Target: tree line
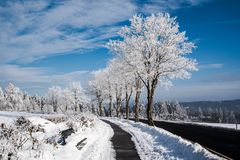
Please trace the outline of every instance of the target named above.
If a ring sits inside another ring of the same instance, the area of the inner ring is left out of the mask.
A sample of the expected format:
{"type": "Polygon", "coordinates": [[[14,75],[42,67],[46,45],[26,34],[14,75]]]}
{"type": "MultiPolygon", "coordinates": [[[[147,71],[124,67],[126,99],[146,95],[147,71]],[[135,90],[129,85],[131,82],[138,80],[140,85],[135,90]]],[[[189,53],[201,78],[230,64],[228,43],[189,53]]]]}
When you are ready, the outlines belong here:
{"type": "Polygon", "coordinates": [[[88,110],[89,110],[90,104],[90,100],[85,93],[79,82],[72,82],[66,88],[62,88],[58,86],[54,86],[49,88],[47,92],[44,96],[38,96],[36,95],[32,96],[23,91],[18,87],[11,83],[9,83],[7,87],[3,90],[0,86],[0,110],[5,111],[22,111],[31,112],[48,113],[52,113],[75,112],[82,112],[88,110]]]}

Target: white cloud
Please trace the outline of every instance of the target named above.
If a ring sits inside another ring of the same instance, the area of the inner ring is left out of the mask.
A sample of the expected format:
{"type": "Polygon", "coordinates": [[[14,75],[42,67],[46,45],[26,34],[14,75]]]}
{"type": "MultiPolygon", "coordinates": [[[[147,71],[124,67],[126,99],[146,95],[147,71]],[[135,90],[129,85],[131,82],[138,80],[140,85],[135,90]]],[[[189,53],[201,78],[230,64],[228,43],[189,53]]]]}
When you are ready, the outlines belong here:
{"type": "Polygon", "coordinates": [[[141,11],[147,13],[157,13],[161,11],[169,11],[167,12],[174,10],[186,7],[190,7],[194,6],[199,5],[205,2],[212,1],[210,0],[149,0],[148,3],[144,4],[143,5],[141,11]]]}
{"type": "Polygon", "coordinates": [[[158,1],[152,0],[147,1],[143,4],[136,1],[128,0],[70,0],[64,1],[44,0],[14,1],[9,0],[1,3],[0,8],[0,26],[1,30],[0,35],[0,63],[5,63],[15,61],[19,63],[26,63],[31,62],[37,59],[49,56],[49,55],[69,52],[76,49],[93,48],[98,47],[102,44],[104,40],[115,36],[119,27],[115,24],[129,19],[134,14],[140,12],[148,13],[157,12],[168,10],[172,10],[187,6],[193,6],[205,1],[207,0],[169,0],[165,1],[161,0],[158,1]]]}
{"type": "Polygon", "coordinates": [[[62,3],[55,4],[51,6],[51,1],[44,1],[7,1],[5,6],[0,6],[0,27],[3,32],[0,33],[0,63],[15,61],[22,63],[30,62],[40,58],[55,54],[68,52],[80,48],[92,48],[97,47],[102,40],[116,35],[116,31],[112,25],[125,20],[135,13],[136,7],[131,1],[127,0],[120,1],[112,0],[101,0],[95,1],[81,0],[83,1],[76,0],[62,1],[62,3]],[[83,31],[76,31],[78,30],[85,30],[83,31]]]}
{"type": "Polygon", "coordinates": [[[88,71],[76,71],[68,73],[49,73],[49,69],[44,68],[26,67],[21,67],[14,65],[0,65],[0,83],[3,87],[7,85],[10,82],[12,82],[20,87],[24,90],[26,90],[30,92],[31,93],[45,93],[48,87],[55,85],[64,86],[71,82],[76,81],[83,81],[83,84],[83,85],[87,85],[84,82],[86,82],[89,77],[88,71]]]}

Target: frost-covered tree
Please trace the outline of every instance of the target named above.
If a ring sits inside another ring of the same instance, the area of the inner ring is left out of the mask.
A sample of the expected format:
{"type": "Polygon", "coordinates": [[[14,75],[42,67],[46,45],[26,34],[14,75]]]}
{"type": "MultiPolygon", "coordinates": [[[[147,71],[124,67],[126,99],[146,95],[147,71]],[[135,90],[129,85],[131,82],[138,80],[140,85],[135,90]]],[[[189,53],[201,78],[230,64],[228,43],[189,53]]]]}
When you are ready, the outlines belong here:
{"type": "Polygon", "coordinates": [[[140,79],[136,73],[134,73],[135,77],[135,82],[134,86],[135,92],[134,109],[135,114],[134,118],[135,116],[135,122],[139,122],[139,101],[143,87],[142,83],[140,79]]]}
{"type": "Polygon", "coordinates": [[[23,103],[25,110],[26,111],[30,112],[31,110],[31,105],[30,98],[25,92],[23,95],[23,103]]]}
{"type": "Polygon", "coordinates": [[[187,113],[185,109],[180,105],[178,101],[174,101],[170,103],[170,107],[173,108],[172,117],[171,119],[174,120],[186,120],[187,118],[187,113]]]}
{"type": "Polygon", "coordinates": [[[198,113],[200,120],[201,122],[204,117],[202,109],[199,107],[198,106],[198,111],[199,115],[198,113]]]}
{"type": "Polygon", "coordinates": [[[29,96],[31,106],[30,111],[33,112],[40,112],[40,108],[39,97],[36,95],[32,96],[29,96]]]}
{"type": "Polygon", "coordinates": [[[147,116],[149,125],[154,125],[152,115],[153,101],[154,95],[156,90],[159,85],[166,86],[171,86],[171,80],[179,78],[181,79],[190,78],[191,75],[190,72],[196,70],[196,61],[186,57],[187,55],[193,51],[191,50],[195,47],[193,43],[188,41],[188,38],[185,36],[185,32],[180,32],[178,23],[176,22],[176,18],[171,18],[168,13],[160,13],[158,14],[153,14],[149,17],[135,16],[131,19],[131,25],[122,28],[119,33],[123,40],[121,41],[116,40],[109,42],[108,46],[119,58],[124,60],[131,67],[141,80],[146,88],[147,92],[147,116]]]}
{"type": "Polygon", "coordinates": [[[125,87],[124,74],[123,74],[124,72],[122,64],[120,60],[118,59],[114,59],[109,62],[108,66],[110,69],[110,74],[112,78],[113,79],[111,79],[114,92],[113,95],[114,93],[116,103],[115,107],[116,111],[116,116],[119,117],[121,112],[123,111],[122,104],[123,99],[127,97],[124,97],[124,93],[126,88],[125,87]]]}
{"type": "Polygon", "coordinates": [[[52,86],[54,87],[49,88],[47,94],[47,98],[48,104],[49,104],[53,107],[53,111],[56,112],[58,111],[59,104],[60,102],[61,94],[62,90],[61,87],[57,86],[52,86]]]}
{"type": "Polygon", "coordinates": [[[106,85],[106,92],[107,92],[109,101],[108,100],[109,108],[109,115],[111,118],[113,110],[113,104],[114,100],[113,96],[114,92],[113,88],[114,90],[114,85],[113,78],[114,78],[111,74],[109,70],[109,68],[107,68],[105,74],[107,87],[106,85]]]}
{"type": "Polygon", "coordinates": [[[1,87],[0,88],[0,110],[5,110],[5,98],[4,93],[1,87]]]}
{"type": "Polygon", "coordinates": [[[112,88],[115,90],[117,107],[117,116],[119,116],[119,110],[122,109],[123,111],[123,108],[121,108],[121,103],[122,99],[125,99],[125,110],[127,120],[129,117],[130,108],[129,104],[131,96],[133,92],[133,88],[134,78],[135,78],[132,73],[131,68],[126,65],[124,65],[124,62],[119,59],[112,59],[109,63],[108,65],[110,77],[109,80],[110,78],[112,88]]]}
{"type": "Polygon", "coordinates": [[[59,101],[59,107],[60,107],[62,112],[67,111],[65,112],[70,111],[74,111],[74,98],[72,92],[67,88],[62,90],[61,90],[59,101]]]}
{"type": "Polygon", "coordinates": [[[73,96],[74,102],[74,109],[76,112],[78,107],[79,109],[79,111],[82,112],[87,110],[87,106],[91,105],[90,104],[90,100],[86,94],[85,95],[85,91],[82,87],[80,82],[73,82],[69,84],[69,89],[71,92],[73,96]]]}
{"type": "Polygon", "coordinates": [[[157,119],[172,120],[187,120],[188,116],[187,115],[186,109],[181,106],[178,101],[174,101],[172,102],[158,102],[154,104],[154,112],[155,116],[157,119]]]}
{"type": "Polygon", "coordinates": [[[231,111],[229,117],[229,123],[237,123],[237,120],[235,115],[233,111],[231,111]]]}
{"type": "Polygon", "coordinates": [[[103,105],[102,107],[104,99],[103,88],[103,84],[105,83],[102,83],[103,78],[102,73],[103,73],[102,70],[98,70],[93,73],[93,77],[92,78],[89,82],[89,85],[92,93],[95,95],[98,107],[99,115],[102,116],[103,116],[103,105]]]}
{"type": "Polygon", "coordinates": [[[167,104],[166,102],[158,102],[154,104],[154,108],[157,120],[158,119],[162,119],[166,120],[168,117],[169,116],[167,104]]]}
{"type": "Polygon", "coordinates": [[[23,94],[21,90],[13,84],[11,83],[9,83],[5,90],[6,92],[6,102],[7,110],[13,110],[20,111],[24,110],[23,107],[23,94]]]}
{"type": "Polygon", "coordinates": [[[56,112],[61,112],[72,111],[76,112],[78,110],[82,112],[87,110],[87,106],[89,105],[90,101],[88,97],[86,95],[79,82],[73,82],[69,84],[67,88],[62,89],[62,88],[58,86],[54,86],[50,88],[49,89],[47,95],[46,94],[47,100],[47,104],[44,103],[44,99],[41,99],[37,100],[40,110],[44,106],[48,108],[45,109],[47,112],[51,112],[51,109],[49,109],[49,105],[53,107],[53,111],[56,112]]]}
{"type": "Polygon", "coordinates": [[[115,81],[115,73],[112,72],[112,68],[108,66],[108,67],[102,70],[101,71],[101,76],[101,80],[100,84],[102,93],[105,100],[108,104],[108,108],[107,113],[108,111],[108,116],[112,116],[113,108],[113,104],[115,100],[114,97],[115,81]]]}

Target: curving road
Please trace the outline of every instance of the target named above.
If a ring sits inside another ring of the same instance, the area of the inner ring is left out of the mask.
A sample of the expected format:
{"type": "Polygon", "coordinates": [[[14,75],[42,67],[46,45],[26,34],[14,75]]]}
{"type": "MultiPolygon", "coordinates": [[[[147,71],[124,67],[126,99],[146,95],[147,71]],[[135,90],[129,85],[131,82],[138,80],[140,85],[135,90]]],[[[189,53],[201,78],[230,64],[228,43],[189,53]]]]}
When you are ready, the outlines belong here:
{"type": "Polygon", "coordinates": [[[140,160],[140,158],[137,152],[134,144],[132,140],[131,139],[131,135],[125,131],[115,124],[110,122],[106,120],[101,120],[103,121],[111,126],[114,131],[114,135],[111,140],[113,144],[114,148],[116,152],[116,159],[119,160],[140,160]]]}

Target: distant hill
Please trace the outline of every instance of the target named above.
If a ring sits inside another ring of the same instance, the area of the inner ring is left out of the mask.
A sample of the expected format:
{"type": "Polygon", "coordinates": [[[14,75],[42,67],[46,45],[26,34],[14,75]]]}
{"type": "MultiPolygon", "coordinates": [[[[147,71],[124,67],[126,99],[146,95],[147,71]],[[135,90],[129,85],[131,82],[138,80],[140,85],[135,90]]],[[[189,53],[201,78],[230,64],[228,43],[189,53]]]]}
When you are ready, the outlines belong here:
{"type": "Polygon", "coordinates": [[[200,107],[203,111],[204,110],[210,107],[213,109],[217,108],[221,108],[223,109],[225,108],[230,111],[239,112],[240,114],[240,99],[235,99],[237,100],[232,100],[216,101],[202,101],[188,102],[184,102],[180,103],[183,107],[187,108],[187,107],[191,110],[196,110],[200,107]]]}

